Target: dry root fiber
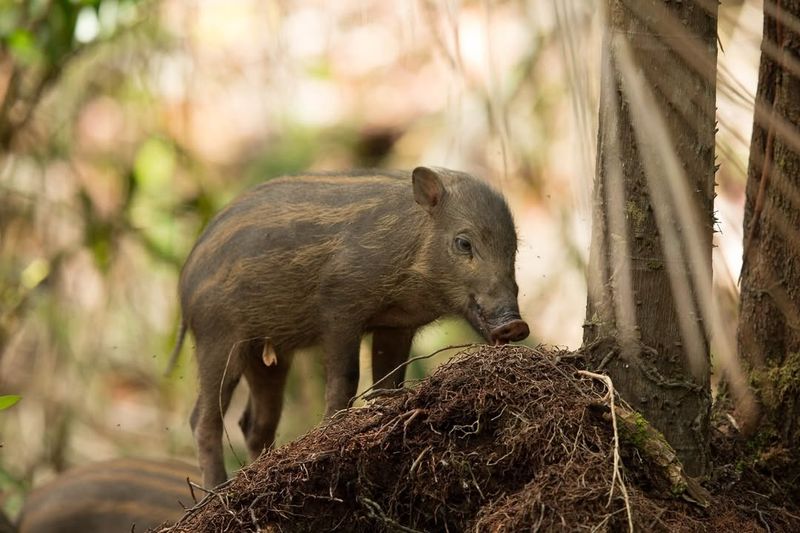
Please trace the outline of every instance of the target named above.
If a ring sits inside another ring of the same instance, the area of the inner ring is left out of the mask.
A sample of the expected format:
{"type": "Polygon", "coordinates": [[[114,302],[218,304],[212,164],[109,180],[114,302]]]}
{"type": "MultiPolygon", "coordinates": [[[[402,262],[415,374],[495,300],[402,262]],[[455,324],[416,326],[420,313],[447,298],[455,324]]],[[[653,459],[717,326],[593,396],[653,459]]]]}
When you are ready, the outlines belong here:
{"type": "Polygon", "coordinates": [[[466,350],[417,385],[391,395],[380,395],[366,406],[341,412],[331,421],[294,442],[267,453],[189,511],[179,523],[162,531],[184,532],[257,531],[402,531],[628,531],[630,526],[643,531],[716,531],[718,526],[735,524],[737,531],[760,530],[751,518],[713,503],[708,510],[663,493],[660,467],[622,438],[619,449],[621,464],[615,475],[614,446],[615,438],[604,381],[581,375],[571,361],[580,360],[580,355],[515,346],[498,347],[476,346],[466,350]]]}

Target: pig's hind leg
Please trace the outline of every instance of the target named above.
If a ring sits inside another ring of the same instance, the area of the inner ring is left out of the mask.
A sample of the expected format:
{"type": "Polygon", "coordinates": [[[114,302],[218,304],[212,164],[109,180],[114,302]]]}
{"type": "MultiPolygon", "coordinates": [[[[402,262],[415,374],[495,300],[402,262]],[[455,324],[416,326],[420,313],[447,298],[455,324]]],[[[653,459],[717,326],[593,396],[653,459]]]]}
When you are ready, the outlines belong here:
{"type": "Polygon", "coordinates": [[[198,396],[190,420],[197,447],[199,465],[202,472],[204,488],[210,489],[226,481],[227,476],[224,464],[223,447],[223,417],[229,406],[231,398],[242,373],[242,366],[235,342],[229,342],[219,339],[197,339],[197,349],[199,384],[198,396]]]}
{"type": "Polygon", "coordinates": [[[263,343],[255,344],[244,356],[244,375],[250,390],[247,407],[239,422],[244,435],[251,459],[258,457],[263,450],[274,444],[276,430],[280,419],[287,375],[291,364],[292,354],[275,351],[273,360],[262,356],[264,351],[263,343]]]}

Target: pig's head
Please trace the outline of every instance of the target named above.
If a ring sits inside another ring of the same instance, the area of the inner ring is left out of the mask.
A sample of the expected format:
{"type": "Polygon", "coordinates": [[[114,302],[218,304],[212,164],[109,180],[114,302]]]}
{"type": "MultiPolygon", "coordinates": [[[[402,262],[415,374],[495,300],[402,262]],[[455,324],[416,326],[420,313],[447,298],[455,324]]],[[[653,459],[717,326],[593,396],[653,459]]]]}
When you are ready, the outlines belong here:
{"type": "Polygon", "coordinates": [[[428,213],[433,231],[426,249],[427,264],[445,306],[450,312],[464,316],[477,331],[491,344],[501,344],[526,338],[529,333],[528,325],[521,319],[517,299],[518,287],[515,280],[516,233],[512,216],[504,199],[486,184],[467,174],[437,168],[417,167],[412,173],[414,200],[428,213]]]}

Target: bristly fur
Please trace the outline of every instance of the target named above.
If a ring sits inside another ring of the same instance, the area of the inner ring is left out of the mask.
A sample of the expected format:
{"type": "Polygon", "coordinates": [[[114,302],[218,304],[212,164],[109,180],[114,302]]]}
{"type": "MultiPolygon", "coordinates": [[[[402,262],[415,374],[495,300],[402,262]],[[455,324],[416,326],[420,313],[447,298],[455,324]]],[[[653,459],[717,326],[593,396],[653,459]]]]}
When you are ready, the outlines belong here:
{"type": "Polygon", "coordinates": [[[379,368],[406,357],[415,330],[447,313],[465,316],[486,338],[499,326],[519,320],[514,269],[517,241],[512,217],[504,198],[482,181],[461,172],[420,167],[414,171],[416,186],[410,172],[361,171],[343,174],[312,174],[278,178],[258,186],[242,195],[214,218],[196,243],[181,273],[180,292],[184,323],[195,335],[200,373],[200,396],[192,418],[202,457],[222,453],[202,449],[204,440],[216,440],[219,412],[227,407],[228,396],[243,373],[251,387],[251,401],[241,427],[254,434],[247,441],[254,455],[271,442],[280,408],[280,394],[293,350],[321,343],[325,352],[329,386],[326,399],[328,411],[344,407],[354,393],[358,378],[358,344],[363,333],[376,330],[375,353],[389,362],[373,365],[379,368]],[[252,364],[268,340],[280,364],[269,369],[252,364]],[[468,257],[455,251],[452,244],[458,235],[470,240],[472,248],[468,257]],[[429,206],[420,206],[427,194],[435,194],[429,206]],[[423,182],[434,188],[417,190],[423,182]]]}

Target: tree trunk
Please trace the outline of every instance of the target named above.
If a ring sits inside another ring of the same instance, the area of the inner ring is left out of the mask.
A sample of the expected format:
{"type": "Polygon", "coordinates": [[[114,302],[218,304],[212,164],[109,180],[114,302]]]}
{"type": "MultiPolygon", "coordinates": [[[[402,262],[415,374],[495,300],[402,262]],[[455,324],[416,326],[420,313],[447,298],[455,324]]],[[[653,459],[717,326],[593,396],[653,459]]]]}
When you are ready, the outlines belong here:
{"type": "Polygon", "coordinates": [[[764,3],[764,29],[746,193],[744,223],[745,247],[741,280],[741,296],[738,341],[740,355],[750,369],[750,379],[761,407],[761,421],[756,427],[769,440],[777,439],[790,449],[800,447],[800,130],[800,71],[798,67],[800,56],[800,0],[771,0],[764,3]]]}
{"type": "Polygon", "coordinates": [[[711,240],[713,229],[716,38],[716,0],[610,0],[604,41],[597,168],[594,188],[592,245],[590,253],[589,290],[584,336],[594,367],[609,373],[621,395],[665,435],[690,474],[701,475],[708,470],[708,421],[710,404],[707,342],[699,310],[699,298],[710,298],[710,294],[699,294],[700,288],[710,288],[711,240]],[[690,262],[687,236],[694,231],[697,252],[690,262]],[[687,192],[683,202],[676,198],[675,186],[687,192]]]}

